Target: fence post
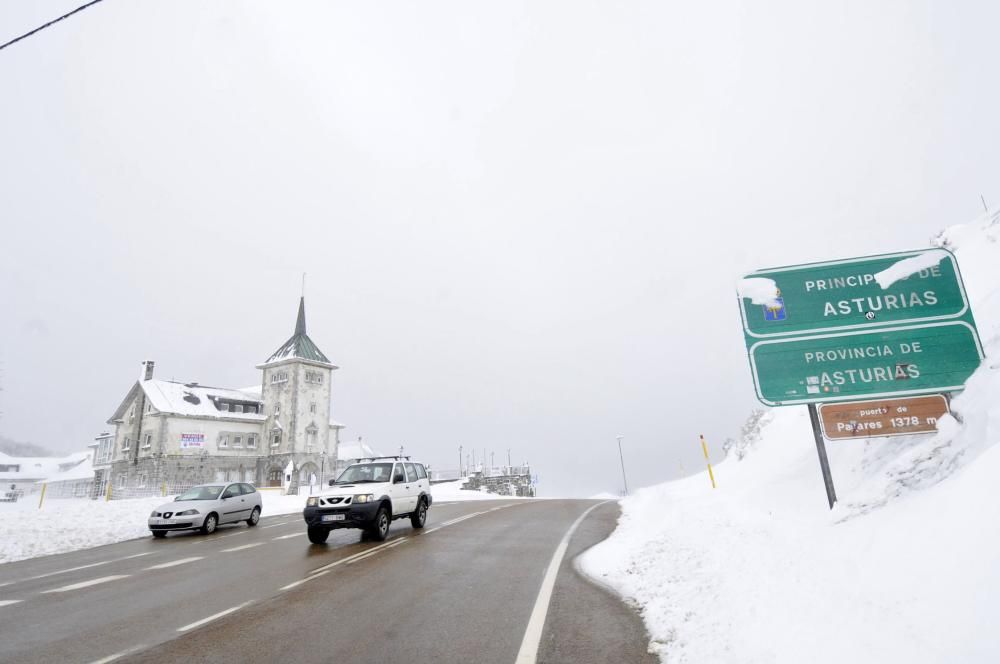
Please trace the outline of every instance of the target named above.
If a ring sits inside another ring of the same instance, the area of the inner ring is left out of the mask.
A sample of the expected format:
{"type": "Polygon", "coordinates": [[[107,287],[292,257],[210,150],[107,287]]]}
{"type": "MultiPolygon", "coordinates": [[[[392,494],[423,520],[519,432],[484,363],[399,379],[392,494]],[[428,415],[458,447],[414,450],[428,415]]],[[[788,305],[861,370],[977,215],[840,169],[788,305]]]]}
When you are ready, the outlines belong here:
{"type": "Polygon", "coordinates": [[[711,464],[709,460],[709,455],[706,442],[704,436],[700,435],[701,444],[705,458],[707,463],[708,471],[713,489],[717,488],[711,464]]]}
{"type": "Polygon", "coordinates": [[[41,509],[44,499],[46,491],[47,485],[48,484],[43,483],[42,488],[38,509],[41,509]]]}

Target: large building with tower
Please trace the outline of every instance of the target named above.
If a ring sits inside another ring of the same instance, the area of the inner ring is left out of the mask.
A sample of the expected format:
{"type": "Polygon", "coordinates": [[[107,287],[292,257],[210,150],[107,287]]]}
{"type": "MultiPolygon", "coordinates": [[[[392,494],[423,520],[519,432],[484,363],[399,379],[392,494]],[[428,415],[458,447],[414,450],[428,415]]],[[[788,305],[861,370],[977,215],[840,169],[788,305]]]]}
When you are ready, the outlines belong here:
{"type": "Polygon", "coordinates": [[[292,492],[300,485],[332,474],[336,464],[340,425],[331,418],[331,377],[337,368],[307,335],[304,298],[300,300],[294,334],[257,368],[262,371],[261,385],[242,389],[212,387],[193,382],[168,381],[154,377],[154,362],[144,362],[142,373],[108,421],[115,431],[106,442],[109,453],[95,460],[95,492],[106,492],[110,482],[112,495],[138,495],[166,487],[169,492],[210,481],[246,481],[260,486],[283,487],[292,492]]]}

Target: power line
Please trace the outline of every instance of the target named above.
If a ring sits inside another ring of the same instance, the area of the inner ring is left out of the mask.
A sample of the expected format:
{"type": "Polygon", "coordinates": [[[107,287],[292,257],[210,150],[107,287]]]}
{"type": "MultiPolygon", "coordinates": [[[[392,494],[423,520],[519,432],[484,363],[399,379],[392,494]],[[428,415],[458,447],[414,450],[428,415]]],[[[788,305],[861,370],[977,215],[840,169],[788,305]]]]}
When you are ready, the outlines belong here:
{"type": "Polygon", "coordinates": [[[0,50],[39,32],[61,21],[98,3],[104,0],[93,0],[47,23],[4,44],[0,45],[0,50]]]}

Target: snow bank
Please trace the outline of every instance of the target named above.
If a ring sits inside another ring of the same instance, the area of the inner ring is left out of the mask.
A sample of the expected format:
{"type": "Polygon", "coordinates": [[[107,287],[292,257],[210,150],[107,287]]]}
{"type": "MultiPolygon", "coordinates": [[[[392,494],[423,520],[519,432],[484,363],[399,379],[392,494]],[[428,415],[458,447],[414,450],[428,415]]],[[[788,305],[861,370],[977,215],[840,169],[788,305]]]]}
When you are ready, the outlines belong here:
{"type": "Polygon", "coordinates": [[[754,414],[728,459],[714,467],[719,489],[712,491],[707,474],[644,489],[622,501],[623,514],[614,535],[579,558],[582,569],[616,589],[640,608],[652,638],[650,648],[666,662],[1000,662],[1000,639],[995,638],[994,618],[1000,611],[1000,507],[993,484],[1000,470],[1000,298],[1000,226],[994,214],[969,225],[947,229],[934,243],[956,252],[988,358],[952,404],[955,417],[943,419],[935,435],[828,442],[827,447],[840,504],[828,511],[806,407],[788,407],[754,414]]]}
{"type": "MultiPolygon", "coordinates": [[[[154,508],[173,499],[169,496],[111,501],[84,499],[45,500],[40,510],[38,497],[27,498],[15,503],[0,503],[0,563],[93,547],[148,536],[147,519],[154,508]]],[[[263,490],[263,516],[298,513],[304,508],[306,496],[284,496],[272,491],[263,490]]]]}

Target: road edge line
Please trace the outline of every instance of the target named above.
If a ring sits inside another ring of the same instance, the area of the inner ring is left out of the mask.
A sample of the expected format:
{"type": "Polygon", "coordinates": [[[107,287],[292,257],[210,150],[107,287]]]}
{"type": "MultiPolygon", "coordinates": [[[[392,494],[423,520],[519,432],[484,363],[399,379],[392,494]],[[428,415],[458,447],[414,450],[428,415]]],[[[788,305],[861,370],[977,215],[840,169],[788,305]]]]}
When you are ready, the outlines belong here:
{"type": "Polygon", "coordinates": [[[535,664],[552,593],[558,572],[566,553],[570,539],[584,519],[595,509],[612,501],[608,500],[601,502],[590,507],[577,518],[564,535],[552,557],[545,574],[522,640],[521,646],[516,657],[515,664],[535,664]]]}

